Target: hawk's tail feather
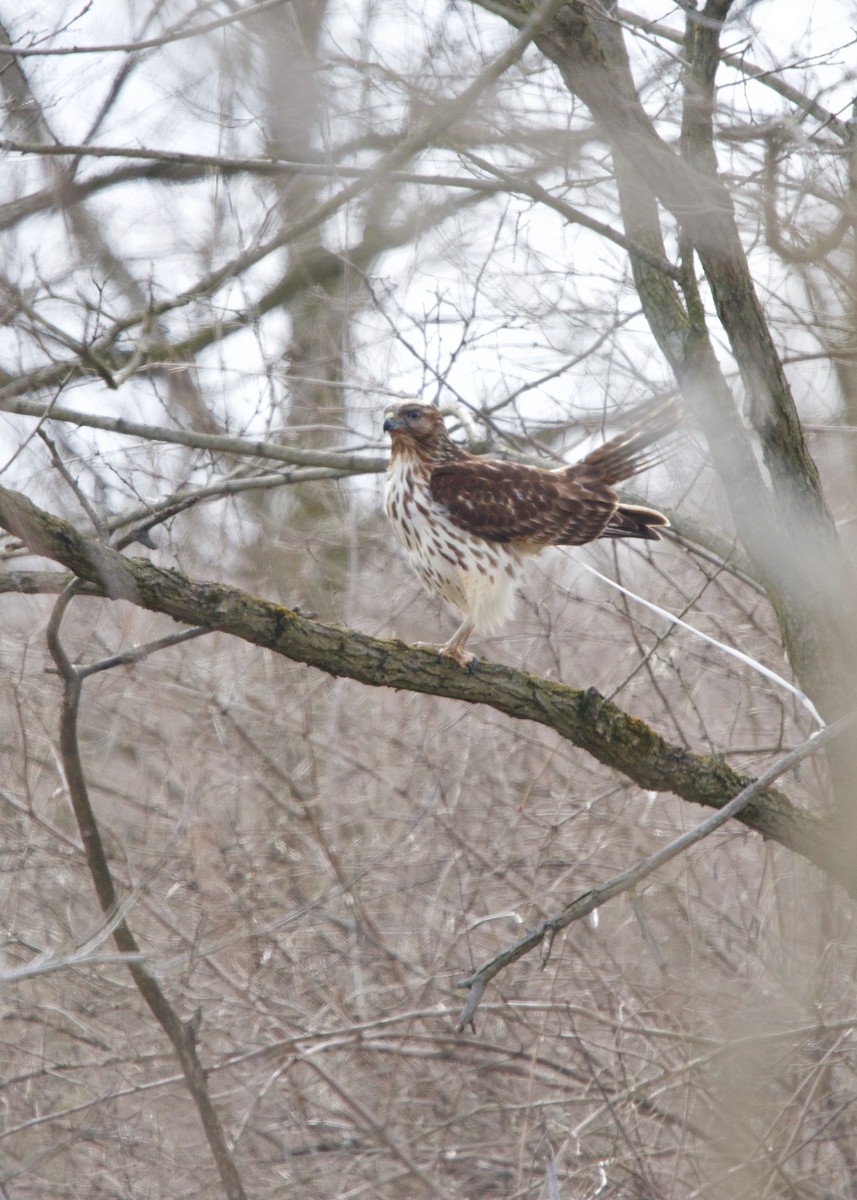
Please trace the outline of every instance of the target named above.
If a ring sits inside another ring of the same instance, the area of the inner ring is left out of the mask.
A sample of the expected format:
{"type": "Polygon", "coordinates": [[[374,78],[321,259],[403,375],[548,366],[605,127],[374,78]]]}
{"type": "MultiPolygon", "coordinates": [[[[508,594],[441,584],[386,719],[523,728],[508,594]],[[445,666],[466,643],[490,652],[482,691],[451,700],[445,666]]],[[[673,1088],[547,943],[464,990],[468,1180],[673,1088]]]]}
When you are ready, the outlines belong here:
{"type": "Polygon", "coordinates": [[[603,538],[613,537],[634,538],[649,540],[662,540],[658,529],[670,526],[670,522],[664,515],[656,510],[641,506],[629,504],[620,504],[599,536],[603,538]]]}
{"type": "Polygon", "coordinates": [[[648,406],[643,414],[623,431],[586,456],[582,462],[597,467],[603,481],[611,486],[664,461],[669,454],[661,448],[652,449],[653,445],[671,434],[682,424],[683,410],[681,402],[674,397],[648,406]]]}

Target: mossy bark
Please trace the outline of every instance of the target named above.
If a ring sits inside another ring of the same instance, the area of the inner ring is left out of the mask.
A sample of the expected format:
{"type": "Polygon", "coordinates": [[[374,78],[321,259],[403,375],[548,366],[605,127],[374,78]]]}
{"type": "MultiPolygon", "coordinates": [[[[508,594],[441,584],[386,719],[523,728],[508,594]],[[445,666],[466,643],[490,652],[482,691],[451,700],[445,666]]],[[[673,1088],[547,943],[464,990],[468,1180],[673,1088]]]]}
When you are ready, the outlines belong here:
{"type": "MultiPolygon", "coordinates": [[[[71,525],[41,510],[18,492],[0,488],[0,526],[23,540],[33,552],[51,558],[107,595],[169,616],[178,621],[221,631],[333,675],[350,678],[366,685],[412,691],[488,706],[517,720],[531,720],[551,729],[646,790],[671,792],[685,800],[713,808],[720,808],[752,781],[717,757],[700,755],[667,741],[645,722],[625,712],[592,689],[582,690],[502,666],[484,663],[471,675],[431,652],[308,619],[301,614],[228,585],[193,579],[140,558],[129,558],[77,532],[71,525]]],[[[740,819],[753,830],[800,853],[857,895],[857,873],[827,820],[803,812],[778,791],[771,790],[743,812],[740,819]]]]}

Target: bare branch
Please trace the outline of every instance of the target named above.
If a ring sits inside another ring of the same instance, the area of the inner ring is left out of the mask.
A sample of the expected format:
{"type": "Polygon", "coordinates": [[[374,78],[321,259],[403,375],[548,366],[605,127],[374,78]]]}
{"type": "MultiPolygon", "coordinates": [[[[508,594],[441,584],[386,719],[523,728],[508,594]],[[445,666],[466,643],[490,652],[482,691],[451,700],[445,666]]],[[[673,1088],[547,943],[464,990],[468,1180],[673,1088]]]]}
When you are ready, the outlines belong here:
{"type": "Polygon", "coordinates": [[[2,55],[16,58],[43,57],[112,53],[134,53],[201,36],[225,27],[263,14],[291,2],[291,0],[259,0],[261,1],[235,12],[188,29],[177,28],[166,32],[162,36],[125,43],[112,43],[90,46],[46,47],[40,46],[3,46],[2,55]]]}
{"type": "Polygon", "coordinates": [[[565,203],[535,182],[515,176],[475,154],[467,153],[466,157],[481,169],[487,171],[501,181],[508,192],[527,196],[554,210],[569,222],[587,228],[626,250],[628,254],[639,258],[649,266],[678,282],[682,277],[681,272],[665,257],[650,252],[647,248],[578,209],[565,203]]]}
{"type": "MultiPolygon", "coordinates": [[[[58,600],[48,625],[47,638],[51,655],[63,682],[63,698],[60,722],[60,749],[65,779],[95,889],[105,918],[112,923],[120,904],[96,817],[90,801],[77,735],[78,718],[83,676],[71,664],[60,639],[60,627],[63,616],[77,589],[76,583],[71,583],[58,600]]],[[[227,1197],[231,1200],[244,1200],[245,1193],[210,1094],[205,1072],[199,1060],[194,1036],[187,1023],[180,1019],[152,973],[141,959],[140,947],[125,918],[121,917],[112,927],[113,938],[142,997],[171,1042],[182,1067],[186,1083],[195,1103],[227,1197]]]]}
{"type": "Polygon", "coordinates": [[[83,413],[53,404],[45,404],[13,397],[1,397],[0,411],[31,417],[61,421],[83,427],[98,429],[156,442],[163,442],[242,457],[258,458],[335,471],[343,474],[376,473],[386,469],[386,458],[316,450],[307,450],[262,440],[239,438],[144,424],[119,418],[83,413]]]}
{"type": "Polygon", "coordinates": [[[547,919],[507,950],[495,956],[458,985],[472,990],[458,1022],[459,1031],[470,1024],[487,985],[500,971],[547,940],[543,961],[547,960],[553,940],[558,932],[602,906],[609,900],[634,888],[644,879],[740,814],[753,802],[763,795],[774,781],[804,759],[841,735],[857,723],[857,713],[852,713],[815,734],[805,742],[770,766],[760,777],[745,787],[718,811],[662,848],[566,905],[560,913],[547,919]]]}
{"type": "MultiPolygon", "coordinates": [[[[743,55],[726,52],[721,54],[722,62],[738,71],[749,80],[757,82],[792,103],[799,110],[817,119],[823,127],[829,128],[845,142],[850,141],[851,135],[848,123],[838,119],[836,115],[822,105],[817,98],[811,96],[790,84],[780,73],[762,68],[743,55]]],[[[626,9],[616,8],[616,18],[629,27],[652,33],[679,46],[683,46],[685,40],[683,34],[659,22],[644,18],[626,9]]]]}
{"type": "MultiPolygon", "coordinates": [[[[130,559],[79,534],[71,525],[42,511],[20,494],[0,487],[0,525],[26,542],[34,553],[55,559],[80,577],[105,588],[109,594],[195,626],[220,630],[333,675],[348,677],[373,687],[391,687],[484,704],[518,720],[531,720],[547,726],[647,790],[671,791],[685,800],[720,808],[752,781],[716,758],[706,758],[667,742],[643,721],[633,718],[592,690],[583,691],[497,665],[483,664],[472,676],[432,653],[308,619],[295,612],[227,585],[192,580],[176,571],[159,568],[142,559],[130,559]]],[[[784,797],[768,789],[762,802],[751,803],[740,815],[746,825],[794,849],[824,869],[851,891],[857,891],[850,855],[843,856],[825,821],[801,812],[784,797]]]]}

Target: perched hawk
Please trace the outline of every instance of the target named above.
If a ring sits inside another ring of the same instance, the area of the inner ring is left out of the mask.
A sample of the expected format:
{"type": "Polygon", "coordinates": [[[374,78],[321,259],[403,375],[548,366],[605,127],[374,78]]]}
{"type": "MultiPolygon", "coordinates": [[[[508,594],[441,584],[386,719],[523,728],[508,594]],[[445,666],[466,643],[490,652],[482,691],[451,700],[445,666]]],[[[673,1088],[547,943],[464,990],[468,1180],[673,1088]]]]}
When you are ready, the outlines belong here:
{"type": "Polygon", "coordinates": [[[427,591],[448,601],[463,614],[462,624],[438,652],[471,671],[478,660],[464,648],[472,632],[489,633],[511,618],[526,558],[552,545],[581,545],[604,536],[660,540],[658,529],[669,523],[656,509],[620,503],[612,486],[653,464],[659,456],[648,448],[679,425],[678,405],[671,401],[650,407],[645,416],[575,464],[554,470],[484,458],[469,453],[451,441],[437,408],[407,400],[386,413],[383,429],[391,435],[392,454],[386,480],[385,507],[397,535],[427,591]]]}

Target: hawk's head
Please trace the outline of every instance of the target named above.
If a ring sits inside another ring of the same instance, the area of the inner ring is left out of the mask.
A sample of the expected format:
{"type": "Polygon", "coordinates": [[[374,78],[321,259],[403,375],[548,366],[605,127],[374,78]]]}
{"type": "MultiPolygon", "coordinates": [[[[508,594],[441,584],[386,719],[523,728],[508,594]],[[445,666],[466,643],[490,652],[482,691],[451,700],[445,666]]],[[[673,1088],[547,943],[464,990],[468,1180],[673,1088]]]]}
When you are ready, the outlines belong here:
{"type": "Polygon", "coordinates": [[[452,444],[446,431],[440,411],[433,406],[410,400],[400,403],[386,412],[383,427],[391,436],[394,453],[403,451],[429,457],[444,453],[452,444]]]}

